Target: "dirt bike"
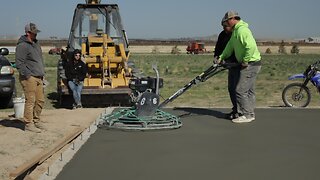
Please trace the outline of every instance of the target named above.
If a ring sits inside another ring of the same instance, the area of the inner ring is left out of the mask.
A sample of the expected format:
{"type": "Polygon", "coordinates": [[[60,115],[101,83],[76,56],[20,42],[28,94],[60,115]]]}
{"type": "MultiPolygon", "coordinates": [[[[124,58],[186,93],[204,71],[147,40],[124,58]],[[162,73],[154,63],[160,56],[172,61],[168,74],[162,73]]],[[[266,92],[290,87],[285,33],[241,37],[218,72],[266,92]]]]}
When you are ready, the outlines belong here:
{"type": "Polygon", "coordinates": [[[307,85],[310,81],[317,89],[320,94],[320,61],[317,61],[317,62],[313,64],[308,66],[304,73],[300,74],[296,74],[289,77],[288,79],[291,80],[301,79],[304,81],[301,83],[292,83],[286,86],[283,91],[282,94],[282,99],[285,105],[289,107],[307,107],[309,104],[311,100],[311,94],[309,89],[307,85]]]}

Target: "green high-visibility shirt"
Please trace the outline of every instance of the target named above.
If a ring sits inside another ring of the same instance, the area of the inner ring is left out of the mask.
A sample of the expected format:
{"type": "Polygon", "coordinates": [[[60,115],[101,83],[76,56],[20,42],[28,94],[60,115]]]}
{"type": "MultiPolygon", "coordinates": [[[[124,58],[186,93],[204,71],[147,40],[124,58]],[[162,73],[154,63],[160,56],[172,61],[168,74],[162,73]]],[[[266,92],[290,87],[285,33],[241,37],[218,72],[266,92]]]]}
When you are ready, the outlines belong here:
{"type": "Polygon", "coordinates": [[[250,61],[257,61],[261,60],[260,52],[259,51],[255,40],[252,34],[252,33],[248,27],[248,24],[242,20],[240,20],[235,26],[233,30],[232,35],[224,50],[220,56],[220,59],[223,60],[231,56],[232,52],[235,52],[235,55],[239,63],[247,63],[250,61]]]}

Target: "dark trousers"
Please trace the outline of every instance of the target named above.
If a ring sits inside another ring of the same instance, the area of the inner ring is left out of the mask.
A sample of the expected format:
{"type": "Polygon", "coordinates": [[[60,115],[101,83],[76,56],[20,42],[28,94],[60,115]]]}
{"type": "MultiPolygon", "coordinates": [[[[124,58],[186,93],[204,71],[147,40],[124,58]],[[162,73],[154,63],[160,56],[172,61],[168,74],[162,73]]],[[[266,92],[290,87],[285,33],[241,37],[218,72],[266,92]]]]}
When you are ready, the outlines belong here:
{"type": "Polygon", "coordinates": [[[232,105],[232,112],[238,112],[237,109],[237,101],[236,88],[239,80],[240,72],[240,67],[235,67],[228,70],[228,90],[230,98],[232,105]]]}

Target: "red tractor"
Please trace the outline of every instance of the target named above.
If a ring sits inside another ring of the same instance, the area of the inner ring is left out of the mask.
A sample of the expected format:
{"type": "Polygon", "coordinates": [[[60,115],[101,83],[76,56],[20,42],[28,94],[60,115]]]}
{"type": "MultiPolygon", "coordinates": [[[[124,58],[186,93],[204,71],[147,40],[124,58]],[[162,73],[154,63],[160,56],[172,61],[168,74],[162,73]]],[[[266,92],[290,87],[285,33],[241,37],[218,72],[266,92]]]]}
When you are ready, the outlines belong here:
{"type": "Polygon", "coordinates": [[[55,48],[50,49],[48,53],[51,55],[60,55],[62,52],[62,48],[55,47],[55,48]]]}
{"type": "Polygon", "coordinates": [[[196,42],[192,42],[191,44],[190,42],[186,49],[188,55],[189,54],[194,54],[205,53],[206,51],[205,44],[203,43],[196,42]]]}

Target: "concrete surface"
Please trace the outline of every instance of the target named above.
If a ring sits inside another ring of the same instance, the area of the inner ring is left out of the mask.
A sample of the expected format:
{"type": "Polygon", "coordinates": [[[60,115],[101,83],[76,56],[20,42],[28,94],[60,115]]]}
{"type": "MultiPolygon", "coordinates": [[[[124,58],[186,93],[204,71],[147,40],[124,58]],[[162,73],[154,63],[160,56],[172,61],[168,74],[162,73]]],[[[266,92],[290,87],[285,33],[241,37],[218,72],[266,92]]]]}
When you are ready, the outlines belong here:
{"type": "Polygon", "coordinates": [[[267,180],[274,179],[285,180],[318,179],[320,175],[319,169],[320,165],[320,109],[256,109],[256,121],[246,124],[234,124],[230,121],[223,119],[223,112],[228,112],[228,109],[179,108],[174,110],[170,109],[165,110],[176,115],[183,115],[181,118],[183,125],[180,129],[165,131],[139,132],[132,132],[98,129],[65,167],[57,177],[56,180],[71,179],[85,180],[89,179],[132,180],[185,180],[206,179],[267,180]]]}

